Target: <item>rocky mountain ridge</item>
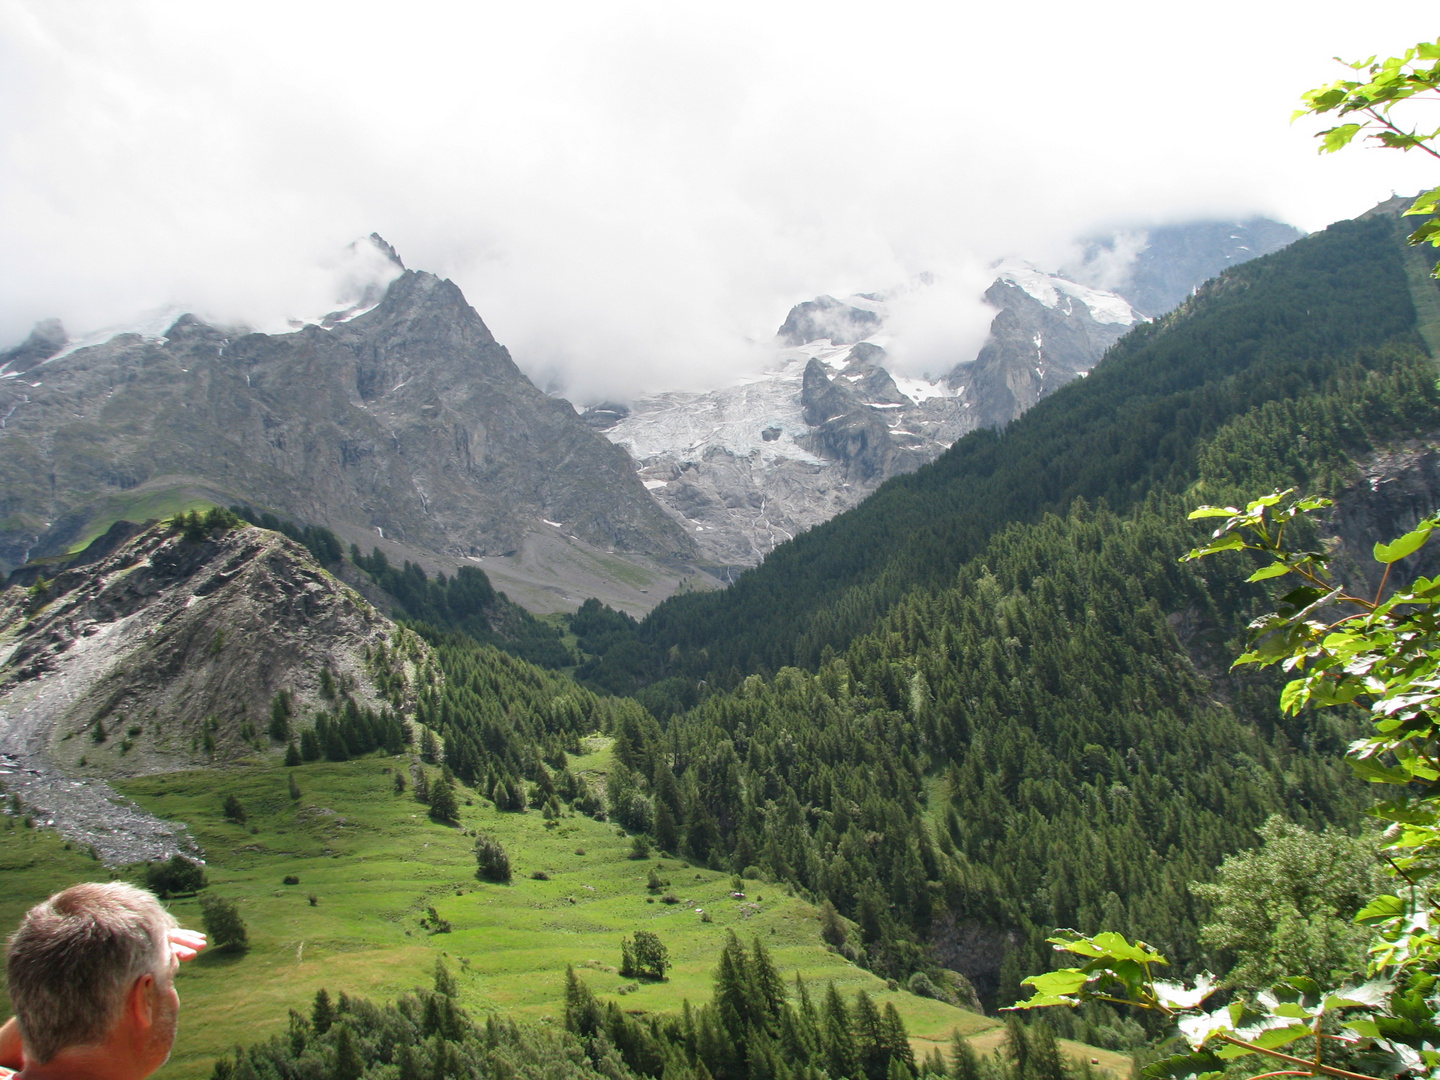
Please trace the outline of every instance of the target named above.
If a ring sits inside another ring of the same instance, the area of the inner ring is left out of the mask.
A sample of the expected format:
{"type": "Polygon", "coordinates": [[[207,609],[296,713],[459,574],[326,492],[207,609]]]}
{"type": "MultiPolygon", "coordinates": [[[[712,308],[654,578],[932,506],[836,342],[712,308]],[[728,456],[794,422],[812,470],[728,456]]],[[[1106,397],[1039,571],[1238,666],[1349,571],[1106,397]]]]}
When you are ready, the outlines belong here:
{"type": "Polygon", "coordinates": [[[556,527],[595,549],[672,560],[694,555],[693,542],[649,498],[626,455],[581,422],[568,402],[545,395],[524,376],[453,283],[427,273],[404,270],[377,295],[289,334],[241,333],[181,315],[154,336],[133,332],[80,348],[65,347],[59,326],[43,326],[0,362],[0,567],[7,570],[33,556],[60,553],[121,517],[161,516],[194,499],[261,506],[296,520],[327,525],[352,542],[388,537],[453,559],[504,555],[522,549],[529,535],[556,527]]]}

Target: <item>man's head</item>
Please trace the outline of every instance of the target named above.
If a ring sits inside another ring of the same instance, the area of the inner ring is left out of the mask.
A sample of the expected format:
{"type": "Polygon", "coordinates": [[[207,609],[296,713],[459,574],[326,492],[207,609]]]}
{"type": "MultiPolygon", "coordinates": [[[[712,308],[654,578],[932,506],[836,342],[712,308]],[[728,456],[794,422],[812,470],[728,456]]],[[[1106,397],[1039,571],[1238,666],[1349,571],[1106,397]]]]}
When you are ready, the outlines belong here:
{"type": "Polygon", "coordinates": [[[44,1065],[63,1050],[99,1046],[126,1024],[146,1029],[135,1033],[133,1053],[147,1059],[148,1071],[163,1063],[174,1037],[177,1003],[173,987],[175,964],[166,934],[178,924],[150,893],[123,883],[89,883],[72,886],[31,909],[9,941],[7,952],[8,989],[23,1038],[27,1064],[44,1065]]]}

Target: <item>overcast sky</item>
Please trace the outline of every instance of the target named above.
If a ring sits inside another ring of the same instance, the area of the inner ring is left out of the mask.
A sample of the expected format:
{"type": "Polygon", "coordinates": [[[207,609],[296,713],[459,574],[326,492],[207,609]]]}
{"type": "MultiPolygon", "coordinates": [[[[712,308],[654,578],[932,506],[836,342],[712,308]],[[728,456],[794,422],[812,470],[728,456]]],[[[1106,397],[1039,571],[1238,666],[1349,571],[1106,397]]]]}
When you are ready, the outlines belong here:
{"type": "Polygon", "coordinates": [[[1057,266],[1074,236],[1115,225],[1264,213],[1313,231],[1400,191],[1438,182],[1435,168],[1384,150],[1316,156],[1309,123],[1288,123],[1299,92],[1342,74],[1330,56],[1388,55],[1440,31],[1435,4],[1210,0],[1205,5],[1113,2],[941,3],[385,3],[0,0],[0,342],[19,341],[38,317],[60,316],[74,336],[168,303],[267,329],[333,307],[347,242],[377,229],[411,266],[453,277],[527,374],[577,401],[719,382],[756,363],[791,303],[819,294],[887,289],[930,271],[940,284],[916,310],[910,368],[941,368],[977,346],[988,316],[977,300],[994,260],[1015,255],[1057,266]]]}

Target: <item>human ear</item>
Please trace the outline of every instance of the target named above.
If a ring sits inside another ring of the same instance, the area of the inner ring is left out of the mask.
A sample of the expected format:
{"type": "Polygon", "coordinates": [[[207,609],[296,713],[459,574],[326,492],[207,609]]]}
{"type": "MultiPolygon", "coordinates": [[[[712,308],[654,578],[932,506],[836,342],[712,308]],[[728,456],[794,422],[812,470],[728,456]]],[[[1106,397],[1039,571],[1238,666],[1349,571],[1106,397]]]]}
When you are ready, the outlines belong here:
{"type": "Polygon", "coordinates": [[[155,1001],[157,986],[155,976],[148,972],[136,980],[127,996],[126,1008],[128,1016],[138,1030],[146,1030],[154,1023],[155,1011],[155,1001]]]}

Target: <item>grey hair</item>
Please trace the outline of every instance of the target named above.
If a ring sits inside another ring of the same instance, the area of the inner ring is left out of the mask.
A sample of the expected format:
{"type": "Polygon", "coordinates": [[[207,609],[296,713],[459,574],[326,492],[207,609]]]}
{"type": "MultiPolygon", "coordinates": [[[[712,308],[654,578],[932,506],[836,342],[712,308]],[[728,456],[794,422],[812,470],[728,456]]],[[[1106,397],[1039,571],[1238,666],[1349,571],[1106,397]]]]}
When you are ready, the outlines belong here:
{"type": "Polygon", "coordinates": [[[123,882],[76,884],[30,909],[7,943],[7,985],[29,1062],[43,1065],[65,1048],[100,1044],[120,1019],[127,994],[135,981],[148,973],[167,986],[171,970],[167,932],[178,924],[151,893],[123,882]]]}

